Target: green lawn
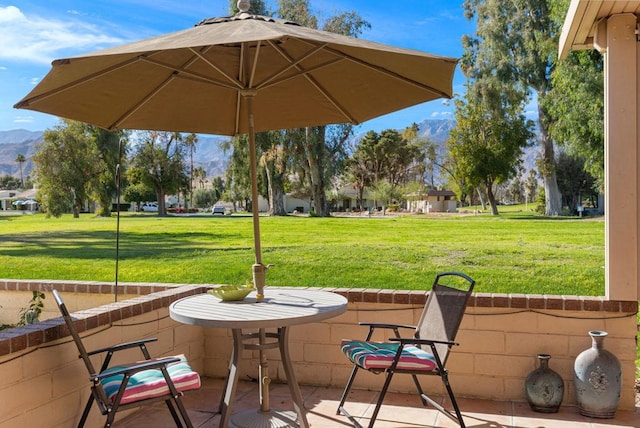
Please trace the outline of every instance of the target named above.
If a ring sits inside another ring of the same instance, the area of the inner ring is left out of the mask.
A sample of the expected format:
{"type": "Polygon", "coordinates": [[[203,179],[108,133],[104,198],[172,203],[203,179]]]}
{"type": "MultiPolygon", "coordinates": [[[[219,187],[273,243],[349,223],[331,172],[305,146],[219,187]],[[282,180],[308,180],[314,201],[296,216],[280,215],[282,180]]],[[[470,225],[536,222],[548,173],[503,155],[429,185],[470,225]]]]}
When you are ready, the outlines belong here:
{"type": "MultiPolygon", "coordinates": [[[[261,217],[263,263],[276,265],[268,272],[266,284],[276,286],[302,286],[418,289],[428,287],[436,272],[448,270],[462,271],[477,279],[477,292],[602,295],[604,291],[604,223],[601,219],[545,218],[513,209],[497,217],[486,215],[379,216],[354,218],[261,217]]],[[[119,282],[219,283],[244,283],[250,279],[253,260],[252,222],[249,216],[200,216],[159,218],[153,215],[125,214],[121,219],[119,282]]],[[[75,220],[69,214],[59,219],[47,219],[42,215],[0,216],[0,277],[24,279],[61,279],[114,281],[116,218],[97,218],[87,214],[75,220]]]]}

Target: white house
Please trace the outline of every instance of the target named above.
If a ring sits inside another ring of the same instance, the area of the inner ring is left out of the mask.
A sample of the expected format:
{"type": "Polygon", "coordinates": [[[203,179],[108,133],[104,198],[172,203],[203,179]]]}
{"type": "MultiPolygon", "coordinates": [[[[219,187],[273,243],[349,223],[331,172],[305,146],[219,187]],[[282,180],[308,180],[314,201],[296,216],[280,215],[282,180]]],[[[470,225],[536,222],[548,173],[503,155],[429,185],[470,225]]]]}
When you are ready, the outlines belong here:
{"type": "Polygon", "coordinates": [[[410,212],[426,213],[437,212],[456,212],[457,206],[456,194],[452,191],[448,190],[430,190],[423,194],[413,194],[407,195],[407,207],[410,212]]]}

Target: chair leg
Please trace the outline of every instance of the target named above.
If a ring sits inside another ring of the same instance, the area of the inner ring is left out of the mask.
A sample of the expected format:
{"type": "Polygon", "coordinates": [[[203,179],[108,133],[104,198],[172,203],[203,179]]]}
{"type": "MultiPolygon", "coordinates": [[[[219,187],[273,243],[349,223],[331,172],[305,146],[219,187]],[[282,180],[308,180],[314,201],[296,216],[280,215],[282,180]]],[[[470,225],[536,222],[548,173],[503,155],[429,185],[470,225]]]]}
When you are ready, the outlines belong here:
{"type": "Polygon", "coordinates": [[[448,373],[445,371],[442,375],[442,380],[446,388],[457,418],[457,420],[461,428],[466,428],[458,405],[448,379],[448,373]]]}
{"type": "Polygon", "coordinates": [[[180,428],[182,427],[182,423],[178,416],[178,415],[175,410],[174,406],[170,399],[166,399],[165,402],[168,408],[177,427],[180,428]]]}
{"type": "Polygon", "coordinates": [[[372,415],[369,423],[368,428],[373,428],[375,422],[378,414],[383,402],[388,388],[391,382],[394,372],[392,371],[387,371],[387,375],[383,386],[380,391],[377,402],[372,415]]]}
{"type": "MultiPolygon", "coordinates": [[[[185,422],[185,426],[188,428],[193,428],[193,426],[187,413],[187,411],[182,403],[180,395],[176,395],[174,399],[184,422],[185,422]]],[[[182,425],[177,425],[180,426],[182,425]]]]}
{"type": "Polygon", "coordinates": [[[94,399],[93,392],[92,392],[89,397],[84,409],[80,420],[78,424],[78,428],[83,428],[85,424],[92,406],[94,399]]]}
{"type": "Polygon", "coordinates": [[[351,388],[358,370],[359,368],[360,367],[354,364],[354,366],[342,395],[336,414],[339,415],[344,412],[343,407],[349,392],[351,388]]]}
{"type": "Polygon", "coordinates": [[[451,387],[448,380],[448,375],[446,371],[442,371],[440,376],[444,385],[446,389],[450,400],[454,409],[455,416],[451,411],[447,409],[442,405],[429,397],[425,394],[422,394],[421,398],[433,407],[452,420],[460,425],[461,428],[465,428],[464,421],[451,387]]]}

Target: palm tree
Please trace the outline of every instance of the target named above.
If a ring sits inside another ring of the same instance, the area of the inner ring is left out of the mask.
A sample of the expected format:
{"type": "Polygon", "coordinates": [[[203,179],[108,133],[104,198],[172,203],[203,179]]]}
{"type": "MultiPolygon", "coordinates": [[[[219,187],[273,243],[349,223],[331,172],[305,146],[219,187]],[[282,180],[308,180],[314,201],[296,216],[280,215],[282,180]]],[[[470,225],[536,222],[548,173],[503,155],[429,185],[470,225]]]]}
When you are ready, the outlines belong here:
{"type": "Polygon", "coordinates": [[[19,153],[16,158],[15,161],[19,163],[20,171],[20,172],[21,187],[24,189],[23,170],[22,166],[25,161],[26,163],[26,159],[24,155],[20,153],[19,153]]]}

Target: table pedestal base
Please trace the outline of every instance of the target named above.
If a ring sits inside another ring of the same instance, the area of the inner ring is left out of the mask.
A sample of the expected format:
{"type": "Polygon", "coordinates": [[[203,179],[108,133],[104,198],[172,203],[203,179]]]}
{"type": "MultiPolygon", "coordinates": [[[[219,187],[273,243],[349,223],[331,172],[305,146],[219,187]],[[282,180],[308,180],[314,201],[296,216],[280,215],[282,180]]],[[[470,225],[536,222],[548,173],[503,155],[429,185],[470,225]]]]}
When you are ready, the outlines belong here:
{"type": "Polygon", "coordinates": [[[235,427],[240,428],[284,428],[288,427],[303,428],[309,428],[300,391],[291,362],[288,351],[288,327],[278,327],[276,333],[268,333],[263,329],[259,329],[259,333],[243,333],[242,329],[232,329],[234,346],[229,365],[229,370],[224,390],[219,407],[221,414],[219,428],[235,427]],[[260,408],[231,415],[238,379],[238,367],[241,350],[260,350],[260,408]],[[282,362],[293,403],[294,411],[276,411],[269,409],[269,393],[268,388],[270,381],[264,351],[273,348],[279,348],[282,362]],[[271,342],[266,339],[277,339],[271,342]],[[254,343],[257,338],[258,343],[254,343]]]}
{"type": "Polygon", "coordinates": [[[297,413],[293,411],[277,411],[271,410],[267,412],[264,412],[258,409],[250,409],[232,415],[231,419],[230,428],[289,428],[298,427],[297,419],[298,417],[297,413]]]}

